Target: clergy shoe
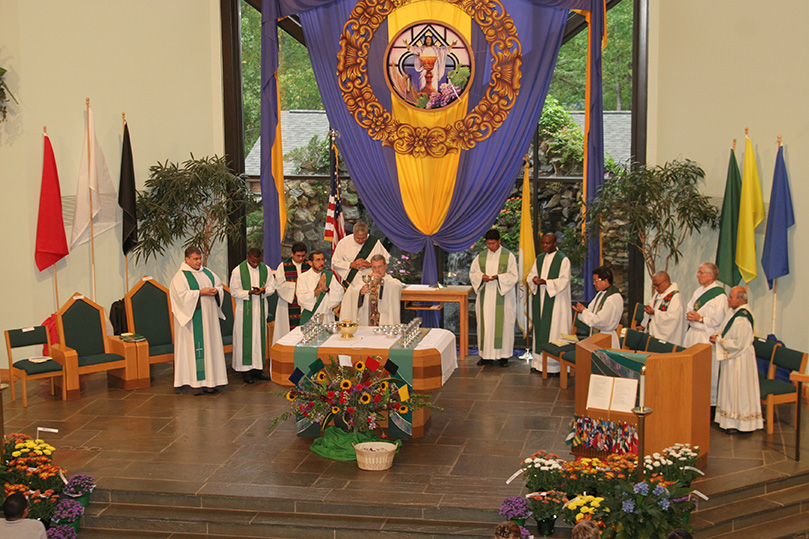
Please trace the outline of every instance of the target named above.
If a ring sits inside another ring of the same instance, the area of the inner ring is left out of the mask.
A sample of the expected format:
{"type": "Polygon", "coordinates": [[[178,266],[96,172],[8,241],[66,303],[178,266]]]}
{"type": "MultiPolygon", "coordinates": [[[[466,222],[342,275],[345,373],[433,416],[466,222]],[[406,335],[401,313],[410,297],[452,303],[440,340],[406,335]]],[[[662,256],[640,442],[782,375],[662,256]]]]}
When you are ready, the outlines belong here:
{"type": "Polygon", "coordinates": [[[252,378],[255,380],[261,380],[266,381],[270,380],[270,378],[263,370],[255,369],[253,370],[252,371],[252,378]]]}
{"type": "Polygon", "coordinates": [[[215,387],[211,388],[207,388],[207,387],[202,390],[207,394],[215,394],[219,392],[219,389],[215,387]]]}
{"type": "Polygon", "coordinates": [[[196,388],[191,390],[191,394],[195,396],[198,396],[203,395],[204,392],[202,388],[196,388]]]}
{"type": "Polygon", "coordinates": [[[504,358],[499,360],[499,365],[502,367],[508,367],[508,359],[506,358],[504,358]]]}
{"type": "Polygon", "coordinates": [[[534,373],[541,374],[541,370],[540,372],[538,369],[531,367],[530,370],[531,373],[534,373]]]}
{"type": "Polygon", "coordinates": [[[254,382],[251,371],[247,371],[242,373],[243,380],[246,384],[250,384],[254,383],[254,382]]]}
{"type": "Polygon", "coordinates": [[[482,366],[486,365],[486,360],[485,360],[481,358],[481,359],[478,360],[477,364],[478,366],[482,366]]]}

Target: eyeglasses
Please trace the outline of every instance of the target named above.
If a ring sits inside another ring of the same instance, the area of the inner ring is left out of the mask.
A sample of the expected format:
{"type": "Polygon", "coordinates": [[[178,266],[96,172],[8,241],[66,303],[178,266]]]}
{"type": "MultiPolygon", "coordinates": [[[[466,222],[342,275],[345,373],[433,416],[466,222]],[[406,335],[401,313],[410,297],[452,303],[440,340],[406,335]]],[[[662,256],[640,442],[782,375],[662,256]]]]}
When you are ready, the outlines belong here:
{"type": "Polygon", "coordinates": [[[593,281],[594,283],[603,281],[606,279],[599,278],[595,278],[594,276],[593,281]]]}

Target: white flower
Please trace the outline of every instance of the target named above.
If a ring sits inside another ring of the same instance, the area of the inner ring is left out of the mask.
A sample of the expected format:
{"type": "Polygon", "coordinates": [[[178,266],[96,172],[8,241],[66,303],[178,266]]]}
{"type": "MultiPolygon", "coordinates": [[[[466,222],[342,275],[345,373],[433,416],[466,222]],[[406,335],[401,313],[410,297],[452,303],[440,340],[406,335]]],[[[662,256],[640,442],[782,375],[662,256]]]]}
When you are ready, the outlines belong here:
{"type": "Polygon", "coordinates": [[[655,467],[660,467],[661,465],[662,464],[658,461],[657,461],[653,463],[655,467]]]}
{"type": "Polygon", "coordinates": [[[524,464],[528,464],[532,462],[531,458],[527,458],[524,460],[524,464]]]}

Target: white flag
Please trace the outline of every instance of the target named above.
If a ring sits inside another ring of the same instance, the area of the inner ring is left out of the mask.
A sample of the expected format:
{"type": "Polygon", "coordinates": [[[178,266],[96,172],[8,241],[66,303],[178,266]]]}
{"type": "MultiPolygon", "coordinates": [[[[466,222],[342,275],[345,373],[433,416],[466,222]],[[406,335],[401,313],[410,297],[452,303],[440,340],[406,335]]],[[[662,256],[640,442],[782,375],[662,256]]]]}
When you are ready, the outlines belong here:
{"type": "Polygon", "coordinates": [[[90,240],[90,229],[91,209],[90,198],[92,195],[92,208],[93,232],[96,236],[114,227],[121,220],[117,199],[116,190],[102,151],[95,136],[92,110],[88,108],[88,132],[84,139],[77,191],[70,247],[71,251],[77,246],[90,240]],[[90,142],[90,150],[88,155],[88,138],[90,142]]]}

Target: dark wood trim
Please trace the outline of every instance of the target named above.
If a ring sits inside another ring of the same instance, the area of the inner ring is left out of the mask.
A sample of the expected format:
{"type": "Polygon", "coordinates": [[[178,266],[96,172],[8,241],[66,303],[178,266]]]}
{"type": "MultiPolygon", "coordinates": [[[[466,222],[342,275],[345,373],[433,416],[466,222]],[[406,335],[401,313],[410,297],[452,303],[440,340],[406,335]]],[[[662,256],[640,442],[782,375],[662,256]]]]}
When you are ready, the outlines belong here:
{"type": "MultiPolygon", "coordinates": [[[[223,76],[223,115],[225,155],[234,174],[244,174],[244,139],[241,58],[241,37],[240,26],[241,0],[220,0],[223,76]]],[[[228,271],[243,261],[246,253],[246,230],[244,209],[240,209],[233,217],[242,221],[242,228],[237,239],[228,239],[227,246],[228,271]]]]}
{"type": "MultiPolygon", "coordinates": [[[[649,0],[634,0],[633,31],[633,79],[631,145],[631,161],[645,166],[647,153],[648,86],[648,30],[649,0]]],[[[627,293],[630,312],[635,303],[642,303],[644,298],[645,276],[645,266],[642,255],[638,249],[630,245],[628,249],[628,288],[627,293]]]]}

